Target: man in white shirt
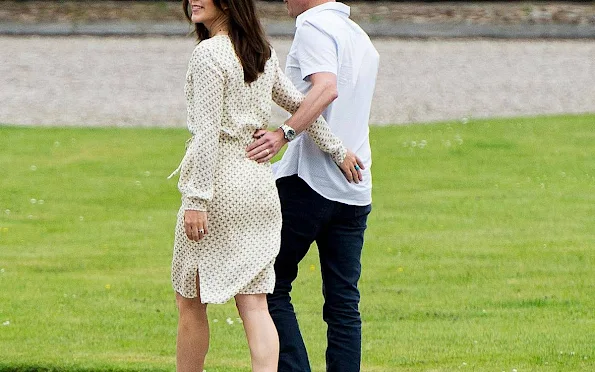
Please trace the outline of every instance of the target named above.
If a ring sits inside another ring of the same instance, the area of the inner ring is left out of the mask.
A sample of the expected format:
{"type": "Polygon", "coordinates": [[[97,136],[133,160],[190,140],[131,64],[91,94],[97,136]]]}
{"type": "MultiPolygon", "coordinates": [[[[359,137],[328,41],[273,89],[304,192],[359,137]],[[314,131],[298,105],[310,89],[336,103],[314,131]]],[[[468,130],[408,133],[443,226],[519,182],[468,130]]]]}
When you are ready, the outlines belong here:
{"type": "Polygon", "coordinates": [[[278,330],[280,341],[279,371],[311,371],[308,358],[289,293],[298,272],[298,265],[313,242],[317,243],[320,259],[324,300],[323,317],[328,326],[326,358],[327,371],[342,372],[360,371],[361,358],[361,318],[359,312],[360,295],[357,286],[361,271],[361,255],[367,218],[371,210],[371,155],[368,123],[378,67],[379,56],[366,33],[349,18],[350,8],[342,3],[325,0],[286,0],[289,15],[296,18],[296,32],[286,65],[286,74],[306,97],[298,112],[290,118],[276,131],[255,133],[256,140],[248,149],[248,157],[260,161],[268,161],[285,143],[289,142],[287,150],[281,160],[274,165],[283,216],[282,243],[275,265],[277,279],[274,293],[268,296],[269,310],[278,330]],[[330,157],[319,149],[306,133],[302,133],[322,113],[332,130],[361,161],[355,168],[358,174],[343,174],[330,157]]]}

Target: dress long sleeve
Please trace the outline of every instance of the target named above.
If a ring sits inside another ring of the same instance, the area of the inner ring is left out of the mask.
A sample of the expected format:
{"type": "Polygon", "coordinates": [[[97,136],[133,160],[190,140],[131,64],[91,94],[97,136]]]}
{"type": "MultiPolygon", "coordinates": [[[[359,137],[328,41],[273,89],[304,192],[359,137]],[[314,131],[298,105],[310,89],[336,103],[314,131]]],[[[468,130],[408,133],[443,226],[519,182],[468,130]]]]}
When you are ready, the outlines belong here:
{"type": "Polygon", "coordinates": [[[208,49],[198,45],[194,51],[189,64],[185,89],[187,104],[187,124],[192,136],[181,164],[178,188],[182,195],[182,205],[185,210],[195,210],[206,211],[209,202],[212,198],[214,173],[217,161],[223,106],[223,100],[225,80],[222,70],[208,49]]]}
{"type": "MultiPolygon", "coordinates": [[[[322,116],[320,116],[306,131],[317,146],[324,152],[328,153],[336,164],[341,164],[344,160],[347,154],[347,150],[340,139],[331,132],[330,128],[322,116]]],[[[303,101],[305,97],[293,84],[287,76],[283,72],[279,66],[277,59],[276,64],[276,75],[273,87],[273,98],[274,102],[287,111],[292,114],[296,112],[303,101]]]]}

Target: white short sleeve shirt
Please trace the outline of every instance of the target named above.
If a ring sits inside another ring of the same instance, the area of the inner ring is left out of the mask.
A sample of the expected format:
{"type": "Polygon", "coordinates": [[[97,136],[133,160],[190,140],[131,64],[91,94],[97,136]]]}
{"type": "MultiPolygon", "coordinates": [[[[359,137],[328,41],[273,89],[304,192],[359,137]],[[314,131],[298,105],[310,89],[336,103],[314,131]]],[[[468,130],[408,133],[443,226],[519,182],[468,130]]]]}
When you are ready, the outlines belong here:
{"type": "Polygon", "coordinates": [[[342,3],[328,2],[305,11],[297,17],[295,37],[287,58],[285,73],[302,93],[307,94],[311,87],[310,75],[322,72],[331,72],[337,76],[338,98],[322,113],[333,133],[341,139],[346,147],[354,152],[363,162],[366,168],[363,172],[364,181],[357,184],[348,182],[330,156],[319,149],[305,132],[288,144],[288,148],[281,160],[274,165],[276,179],[296,174],[301,178],[314,190],[327,199],[347,204],[364,206],[371,203],[372,176],[370,170],[372,162],[368,128],[371,105],[378,70],[379,56],[368,36],[358,25],[349,19],[350,8],[342,3]]]}

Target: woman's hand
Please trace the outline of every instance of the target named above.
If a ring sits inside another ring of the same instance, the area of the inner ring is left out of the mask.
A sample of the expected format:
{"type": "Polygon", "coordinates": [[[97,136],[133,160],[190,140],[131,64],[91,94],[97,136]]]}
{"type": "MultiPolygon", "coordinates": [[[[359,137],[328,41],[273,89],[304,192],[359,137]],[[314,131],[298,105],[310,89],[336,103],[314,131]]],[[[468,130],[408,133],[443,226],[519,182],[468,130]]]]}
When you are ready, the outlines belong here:
{"type": "Polygon", "coordinates": [[[202,239],[208,233],[208,229],[207,212],[194,210],[185,210],[184,215],[184,226],[186,234],[189,240],[197,242],[202,239]]]}
{"type": "Polygon", "coordinates": [[[347,150],[347,154],[343,162],[339,166],[344,175],[349,183],[353,182],[358,183],[364,179],[360,170],[365,169],[363,163],[351,150],[347,150]]]}

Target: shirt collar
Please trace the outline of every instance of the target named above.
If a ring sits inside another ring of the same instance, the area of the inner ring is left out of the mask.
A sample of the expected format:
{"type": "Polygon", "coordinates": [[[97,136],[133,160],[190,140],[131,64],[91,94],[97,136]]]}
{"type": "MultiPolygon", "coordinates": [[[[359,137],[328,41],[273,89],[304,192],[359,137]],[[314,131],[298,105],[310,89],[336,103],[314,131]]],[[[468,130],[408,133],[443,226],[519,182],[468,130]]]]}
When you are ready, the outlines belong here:
{"type": "Polygon", "coordinates": [[[337,11],[343,13],[348,16],[350,15],[350,7],[342,3],[338,2],[334,2],[330,1],[332,2],[327,2],[309,9],[305,11],[296,18],[296,29],[303,25],[303,23],[307,21],[307,19],[322,11],[327,10],[332,10],[337,11]]]}

